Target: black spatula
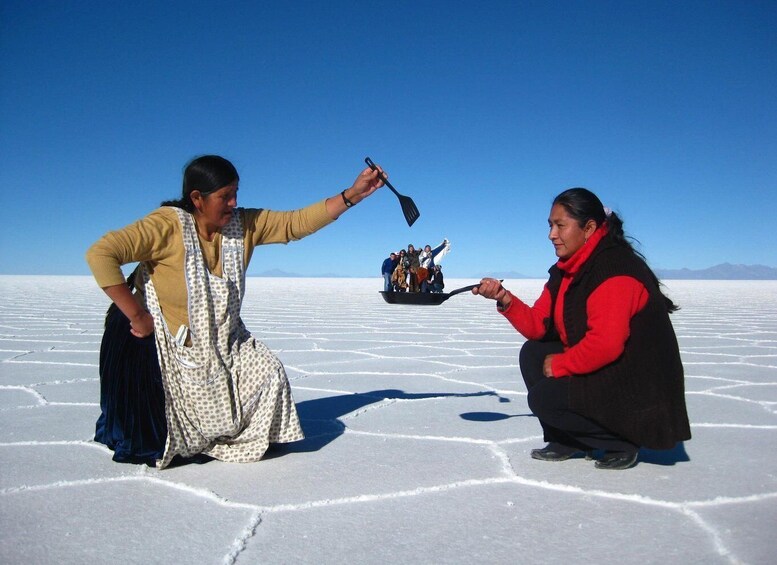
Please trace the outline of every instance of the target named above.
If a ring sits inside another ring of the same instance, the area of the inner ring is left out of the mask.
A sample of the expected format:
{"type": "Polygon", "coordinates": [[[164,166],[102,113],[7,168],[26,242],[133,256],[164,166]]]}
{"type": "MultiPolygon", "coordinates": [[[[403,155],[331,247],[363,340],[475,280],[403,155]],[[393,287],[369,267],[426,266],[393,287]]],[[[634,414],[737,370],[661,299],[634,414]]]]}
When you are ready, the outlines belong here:
{"type": "MultiPolygon", "coordinates": [[[[411,198],[400,194],[391,184],[382,173],[379,173],[379,177],[384,183],[398,198],[405,218],[409,226],[412,226],[415,221],[421,216],[415,204],[411,198]]],[[[366,164],[373,170],[378,170],[375,164],[368,156],[365,159],[366,164]]]]}

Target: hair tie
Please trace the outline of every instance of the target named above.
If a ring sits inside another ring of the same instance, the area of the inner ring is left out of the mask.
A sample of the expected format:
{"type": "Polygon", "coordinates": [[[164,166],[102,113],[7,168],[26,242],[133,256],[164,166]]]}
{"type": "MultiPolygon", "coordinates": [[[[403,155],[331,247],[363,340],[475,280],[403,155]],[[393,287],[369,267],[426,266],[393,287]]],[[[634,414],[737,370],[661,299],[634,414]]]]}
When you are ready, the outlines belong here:
{"type": "Polygon", "coordinates": [[[609,207],[605,206],[604,205],[603,209],[606,217],[608,218],[611,216],[612,212],[612,211],[609,207]]]}

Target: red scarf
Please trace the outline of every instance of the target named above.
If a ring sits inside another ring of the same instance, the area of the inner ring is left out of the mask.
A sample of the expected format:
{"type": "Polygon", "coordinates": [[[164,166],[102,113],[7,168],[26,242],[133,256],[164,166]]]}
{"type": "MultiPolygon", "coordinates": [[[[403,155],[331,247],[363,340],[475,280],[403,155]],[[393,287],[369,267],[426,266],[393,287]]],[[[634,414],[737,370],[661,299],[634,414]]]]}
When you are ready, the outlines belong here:
{"type": "Polygon", "coordinates": [[[564,347],[568,347],[566,331],[563,323],[564,300],[566,291],[574,278],[599,244],[601,240],[609,231],[607,223],[605,222],[595,230],[593,234],[580,249],[567,259],[560,259],[556,265],[563,272],[563,276],[557,298],[555,311],[553,313],[554,321],[564,347]]]}

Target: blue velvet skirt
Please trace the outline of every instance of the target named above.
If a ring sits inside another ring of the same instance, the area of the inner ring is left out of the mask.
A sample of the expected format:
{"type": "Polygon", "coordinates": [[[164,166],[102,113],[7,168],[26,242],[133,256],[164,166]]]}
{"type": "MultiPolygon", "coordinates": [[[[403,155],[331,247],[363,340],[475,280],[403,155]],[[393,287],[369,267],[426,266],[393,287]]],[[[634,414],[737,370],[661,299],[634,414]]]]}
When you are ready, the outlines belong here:
{"type": "Polygon", "coordinates": [[[96,423],[95,441],[102,443],[114,451],[113,461],[146,464],[152,466],[163,454],[167,433],[164,390],[153,335],[142,339],[131,335],[129,321],[119,309],[112,305],[106,317],[105,330],[101,344],[99,369],[100,379],[100,400],[101,414],[96,423]]]}

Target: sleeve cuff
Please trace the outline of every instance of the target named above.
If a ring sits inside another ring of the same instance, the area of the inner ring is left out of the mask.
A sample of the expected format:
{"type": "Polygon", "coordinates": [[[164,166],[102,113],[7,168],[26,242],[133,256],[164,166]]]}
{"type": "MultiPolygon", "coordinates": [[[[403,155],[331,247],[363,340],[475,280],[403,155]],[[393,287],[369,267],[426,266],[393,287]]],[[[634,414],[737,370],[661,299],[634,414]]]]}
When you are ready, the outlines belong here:
{"type": "Polygon", "coordinates": [[[511,296],[511,300],[510,302],[507,306],[503,306],[501,302],[497,301],[496,303],[496,307],[499,312],[503,314],[507,314],[512,307],[514,302],[514,298],[512,294],[508,292],[511,296]]]}
{"type": "Polygon", "coordinates": [[[310,214],[310,222],[315,227],[314,231],[324,227],[336,221],[336,219],[332,219],[328,212],[326,205],[326,199],[311,205],[307,208],[310,214]]]}

